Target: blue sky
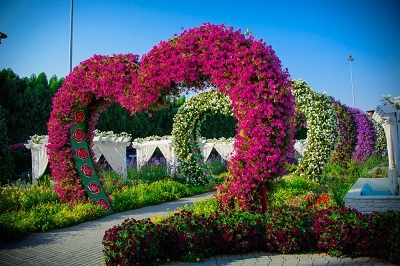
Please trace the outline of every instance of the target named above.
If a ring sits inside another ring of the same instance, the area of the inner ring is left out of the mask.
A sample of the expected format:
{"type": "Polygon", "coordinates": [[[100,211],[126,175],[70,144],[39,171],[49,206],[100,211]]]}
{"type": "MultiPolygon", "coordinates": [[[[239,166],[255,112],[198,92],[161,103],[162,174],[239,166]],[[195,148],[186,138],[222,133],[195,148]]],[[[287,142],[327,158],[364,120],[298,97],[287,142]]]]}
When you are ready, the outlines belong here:
{"type": "MultiPolygon", "coordinates": [[[[348,106],[352,106],[352,86],[350,76],[350,63],[346,60],[348,55],[352,55],[355,59],[352,64],[355,106],[365,111],[374,109],[383,95],[390,94],[396,96],[400,95],[400,0],[323,0],[301,1],[297,0],[277,1],[231,1],[205,0],[201,1],[173,0],[165,1],[143,0],[74,0],[73,25],[73,67],[95,54],[109,55],[123,53],[145,54],[162,40],[166,40],[182,32],[181,28],[190,29],[207,22],[214,24],[225,24],[243,32],[250,28],[256,39],[262,39],[273,48],[293,79],[303,78],[316,92],[325,92],[348,106]]],[[[10,68],[21,77],[26,77],[43,72],[50,78],[54,73],[59,78],[67,75],[69,71],[70,9],[71,0],[0,0],[0,31],[8,35],[8,39],[3,39],[0,48],[0,69],[10,68]]]]}

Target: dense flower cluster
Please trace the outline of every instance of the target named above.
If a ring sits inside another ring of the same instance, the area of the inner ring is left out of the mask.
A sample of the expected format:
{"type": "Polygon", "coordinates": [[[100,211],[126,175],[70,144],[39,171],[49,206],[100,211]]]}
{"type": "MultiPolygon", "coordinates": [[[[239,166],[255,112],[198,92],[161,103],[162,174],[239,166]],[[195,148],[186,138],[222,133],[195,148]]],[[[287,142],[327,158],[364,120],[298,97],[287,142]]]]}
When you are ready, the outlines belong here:
{"type": "Polygon", "coordinates": [[[222,200],[236,199],[241,207],[246,208],[258,203],[253,200],[260,197],[260,189],[267,180],[273,179],[284,173],[284,162],[291,148],[293,136],[292,118],[294,114],[294,100],[287,70],[283,70],[280,61],[271,47],[266,45],[262,40],[257,41],[223,25],[205,24],[197,28],[186,30],[181,34],[167,41],[163,41],[142,57],[139,68],[138,55],[119,55],[112,57],[96,56],[80,64],[65,80],[53,101],[53,110],[48,124],[49,134],[49,151],[52,173],[57,193],[62,201],[84,200],[85,196],[72,159],[73,153],[69,140],[69,130],[73,124],[73,113],[82,106],[89,106],[87,141],[91,140],[99,110],[111,102],[118,102],[133,113],[143,109],[160,107],[166,95],[177,95],[185,88],[203,89],[211,85],[228,95],[232,102],[233,114],[238,120],[238,128],[235,145],[235,155],[232,159],[230,169],[236,179],[225,190],[226,194],[221,196],[222,200]]]}
{"type": "Polygon", "coordinates": [[[376,135],[373,123],[371,118],[364,112],[356,108],[349,108],[353,114],[357,128],[357,134],[356,132],[357,140],[357,144],[355,150],[353,154],[353,159],[357,162],[363,162],[367,158],[373,154],[375,150],[376,135]]]}
{"type": "Polygon", "coordinates": [[[400,110],[400,96],[395,96],[395,97],[391,95],[384,95],[382,99],[381,100],[384,105],[390,104],[398,110],[400,110]]]}
{"type": "Polygon", "coordinates": [[[184,210],[156,223],[148,219],[141,220],[127,219],[120,225],[114,226],[106,231],[102,241],[104,258],[107,265],[152,265],[170,261],[183,261],[196,262],[215,255],[224,254],[241,254],[254,251],[281,253],[325,252],[333,256],[339,256],[356,257],[361,256],[378,258],[391,261],[397,264],[400,259],[399,240],[397,235],[392,233],[400,231],[400,212],[391,211],[379,213],[363,214],[354,209],[350,209],[342,207],[333,207],[328,209],[300,211],[288,208],[269,210],[265,215],[242,211],[220,211],[206,215],[184,210]]]}
{"type": "Polygon", "coordinates": [[[86,194],[77,172],[73,157],[75,153],[71,147],[71,141],[70,130],[75,124],[75,119],[74,115],[85,106],[89,106],[88,121],[88,125],[87,132],[76,132],[75,136],[83,135],[77,133],[83,133],[84,141],[89,142],[93,139],[95,125],[99,116],[99,112],[112,102],[118,102],[132,111],[140,109],[140,104],[148,101],[146,94],[137,93],[138,103],[132,106],[125,95],[129,92],[129,95],[135,95],[134,90],[133,80],[136,80],[136,67],[138,59],[137,55],[128,54],[126,55],[118,55],[110,57],[96,55],[77,66],[72,73],[67,76],[62,86],[55,95],[53,99],[53,107],[48,124],[49,143],[47,147],[49,156],[49,161],[56,192],[61,202],[69,202],[86,201],[86,194]]]}
{"type": "Polygon", "coordinates": [[[200,128],[201,124],[209,114],[220,113],[226,115],[232,115],[231,101],[226,95],[214,90],[210,90],[198,94],[192,97],[181,106],[174,118],[172,134],[174,140],[173,143],[175,153],[180,164],[180,168],[183,174],[186,179],[187,183],[195,185],[203,184],[207,183],[206,177],[209,176],[209,172],[203,160],[198,142],[200,138],[200,128]]]}
{"type": "Polygon", "coordinates": [[[331,156],[337,145],[338,139],[338,135],[337,126],[338,122],[333,108],[330,101],[326,95],[314,92],[303,80],[293,81],[293,93],[295,97],[295,101],[297,106],[296,111],[304,112],[307,120],[307,145],[306,145],[303,158],[300,159],[298,167],[296,171],[299,175],[318,181],[320,178],[325,165],[330,160],[331,156]]]}
{"type": "Polygon", "coordinates": [[[331,157],[331,161],[343,166],[347,165],[348,162],[351,161],[357,142],[356,135],[357,129],[352,112],[348,108],[348,107],[342,104],[338,101],[333,98],[334,97],[329,97],[335,112],[338,122],[338,127],[339,135],[338,144],[331,157]]]}
{"type": "Polygon", "coordinates": [[[260,198],[260,185],[284,173],[284,162],[288,151],[291,147],[293,134],[292,119],[294,112],[294,101],[287,71],[283,70],[280,61],[271,47],[266,45],[262,40],[255,41],[251,38],[246,39],[245,35],[223,25],[215,25],[205,24],[198,28],[184,31],[180,36],[161,43],[144,56],[140,66],[139,81],[146,89],[157,88],[164,88],[170,90],[177,86],[199,89],[211,86],[218,88],[222,93],[226,93],[232,101],[233,114],[237,118],[238,123],[235,147],[235,154],[231,160],[230,169],[235,179],[226,189],[226,193],[220,198],[224,201],[237,200],[240,207],[247,208],[258,203],[254,200],[260,198]]]}

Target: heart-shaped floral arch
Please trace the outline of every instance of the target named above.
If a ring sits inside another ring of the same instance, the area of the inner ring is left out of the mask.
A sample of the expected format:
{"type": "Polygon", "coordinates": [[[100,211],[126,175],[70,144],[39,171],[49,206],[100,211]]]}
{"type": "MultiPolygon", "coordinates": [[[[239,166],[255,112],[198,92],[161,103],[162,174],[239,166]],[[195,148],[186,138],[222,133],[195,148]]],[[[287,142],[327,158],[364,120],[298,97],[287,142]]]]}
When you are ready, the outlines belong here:
{"type": "MultiPolygon", "coordinates": [[[[239,206],[248,209],[254,208],[261,193],[265,195],[265,183],[284,173],[284,161],[291,148],[293,137],[294,100],[287,70],[283,70],[280,61],[271,47],[266,45],[262,40],[257,41],[223,25],[204,24],[200,27],[185,31],[180,35],[169,40],[161,42],[139,60],[137,55],[96,56],[81,63],[66,78],[62,86],[53,99],[53,109],[48,123],[49,143],[49,159],[56,192],[62,202],[86,201],[88,195],[95,200],[84,180],[79,177],[96,179],[94,166],[87,162],[94,176],[86,177],[78,167],[74,158],[81,160],[77,155],[78,150],[90,153],[88,149],[100,111],[110,103],[118,102],[132,113],[142,110],[158,107],[166,95],[177,95],[188,88],[200,90],[213,85],[232,100],[233,115],[238,119],[237,133],[235,137],[235,154],[231,160],[230,172],[235,178],[226,189],[226,199],[235,199],[239,206]],[[76,137],[80,140],[78,148],[72,148],[76,137]],[[75,122],[74,115],[85,117],[75,122]]],[[[97,200],[106,209],[107,199],[97,200]]],[[[85,166],[86,174],[91,173],[85,166]]]]}

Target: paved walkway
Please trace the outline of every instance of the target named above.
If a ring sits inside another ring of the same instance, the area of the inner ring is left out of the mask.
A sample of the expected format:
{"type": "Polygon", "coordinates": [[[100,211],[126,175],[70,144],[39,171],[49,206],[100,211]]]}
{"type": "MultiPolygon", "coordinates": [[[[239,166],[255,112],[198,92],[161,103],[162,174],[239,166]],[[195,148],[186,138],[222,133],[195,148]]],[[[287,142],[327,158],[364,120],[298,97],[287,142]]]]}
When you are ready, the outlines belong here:
{"type": "MultiPolygon", "coordinates": [[[[195,201],[210,197],[213,193],[205,193],[205,194],[184,198],[175,201],[110,215],[101,219],[84,223],[74,226],[66,228],[54,230],[44,233],[38,233],[30,235],[19,241],[10,243],[0,244],[0,265],[38,265],[42,266],[61,265],[102,265],[103,260],[102,253],[102,239],[105,231],[115,225],[120,224],[127,218],[143,219],[157,215],[167,216],[168,212],[174,210],[178,207],[191,204],[195,201]]],[[[253,252],[245,255],[216,256],[209,259],[204,262],[188,264],[189,263],[171,262],[164,264],[169,266],[176,265],[394,265],[384,262],[367,258],[359,258],[355,259],[345,258],[336,258],[323,254],[309,254],[287,255],[253,252]]]]}

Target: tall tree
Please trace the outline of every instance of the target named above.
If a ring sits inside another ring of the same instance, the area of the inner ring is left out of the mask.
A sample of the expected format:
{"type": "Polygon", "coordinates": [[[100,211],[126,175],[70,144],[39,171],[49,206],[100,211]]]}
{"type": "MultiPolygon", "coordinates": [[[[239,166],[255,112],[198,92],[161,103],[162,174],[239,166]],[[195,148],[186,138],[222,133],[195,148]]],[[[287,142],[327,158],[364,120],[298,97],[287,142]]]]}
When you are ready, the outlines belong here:
{"type": "Polygon", "coordinates": [[[6,120],[5,108],[0,105],[0,163],[0,185],[2,185],[6,183],[8,183],[11,178],[14,168],[14,162],[9,150],[8,135],[6,120]]]}
{"type": "Polygon", "coordinates": [[[19,127],[21,110],[23,110],[23,95],[24,91],[27,86],[27,78],[20,79],[10,68],[4,69],[0,72],[0,103],[4,108],[6,119],[7,128],[10,138],[10,143],[16,143],[17,141],[16,131],[19,127]]]}

